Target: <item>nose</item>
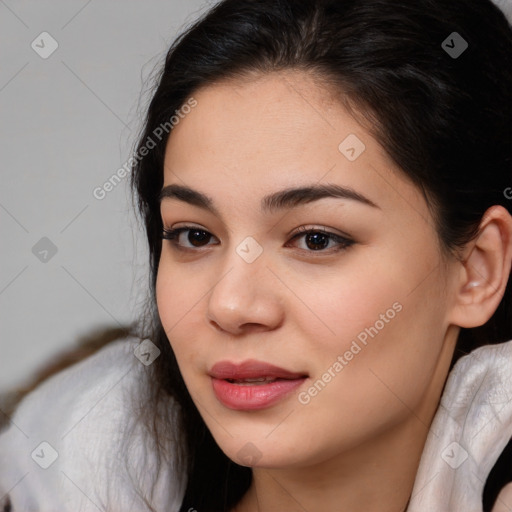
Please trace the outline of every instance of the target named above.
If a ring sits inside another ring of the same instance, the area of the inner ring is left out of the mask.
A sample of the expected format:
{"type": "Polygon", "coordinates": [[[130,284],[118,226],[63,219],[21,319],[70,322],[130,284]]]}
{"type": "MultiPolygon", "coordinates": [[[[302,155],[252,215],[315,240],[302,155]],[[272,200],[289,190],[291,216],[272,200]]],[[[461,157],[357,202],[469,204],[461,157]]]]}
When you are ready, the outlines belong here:
{"type": "Polygon", "coordinates": [[[234,253],[227,263],[221,278],[213,288],[208,300],[206,314],[208,322],[216,329],[235,335],[239,335],[245,332],[261,332],[277,328],[282,324],[284,316],[284,307],[283,286],[268,267],[263,255],[251,263],[244,261],[238,254],[234,253]]]}

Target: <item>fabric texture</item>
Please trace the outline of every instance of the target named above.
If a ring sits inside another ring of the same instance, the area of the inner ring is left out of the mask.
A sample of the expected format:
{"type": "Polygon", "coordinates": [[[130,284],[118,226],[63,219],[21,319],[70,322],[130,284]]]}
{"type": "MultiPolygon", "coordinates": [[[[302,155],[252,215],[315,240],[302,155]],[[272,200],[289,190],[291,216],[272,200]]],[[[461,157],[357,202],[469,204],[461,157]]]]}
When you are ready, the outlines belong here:
{"type": "MultiPolygon", "coordinates": [[[[53,376],[24,398],[15,412],[7,429],[0,433],[0,504],[9,495],[13,512],[97,512],[101,510],[116,512],[141,512],[151,510],[146,502],[163,505],[159,510],[178,512],[185,490],[176,462],[177,456],[165,458],[137,418],[138,405],[149,393],[148,382],[149,368],[134,356],[134,349],[141,343],[139,339],[131,338],[114,342],[83,361],[53,376]],[[139,481],[142,488],[137,492],[134,483],[139,481]],[[159,466],[161,471],[157,479],[156,474],[159,466]]],[[[169,401],[166,420],[172,425],[176,425],[178,409],[169,401]]],[[[179,439],[176,431],[175,447],[179,447],[179,439]]]]}
{"type": "Polygon", "coordinates": [[[458,361],[450,373],[426,441],[416,478],[411,500],[407,512],[447,511],[482,512],[482,494],[489,473],[512,436],[512,341],[480,347],[458,361]]]}
{"type": "MultiPolygon", "coordinates": [[[[0,504],[6,506],[9,495],[12,512],[85,512],[103,510],[121,512],[150,510],[149,502],[158,510],[178,512],[184,495],[185,481],[174,456],[162,457],[157,446],[138,421],[136,404],[148,394],[148,368],[133,355],[139,340],[128,339],[115,342],[83,361],[55,375],[38,387],[21,402],[7,429],[0,434],[0,504]],[[137,492],[133,483],[139,481],[142,487],[137,492]]],[[[512,341],[483,347],[460,359],[449,374],[438,409],[430,428],[407,512],[482,512],[482,495],[487,476],[512,435],[512,341]]],[[[169,401],[162,411],[169,423],[176,426],[174,443],[179,446],[179,433],[177,427],[177,407],[169,401]]]]}

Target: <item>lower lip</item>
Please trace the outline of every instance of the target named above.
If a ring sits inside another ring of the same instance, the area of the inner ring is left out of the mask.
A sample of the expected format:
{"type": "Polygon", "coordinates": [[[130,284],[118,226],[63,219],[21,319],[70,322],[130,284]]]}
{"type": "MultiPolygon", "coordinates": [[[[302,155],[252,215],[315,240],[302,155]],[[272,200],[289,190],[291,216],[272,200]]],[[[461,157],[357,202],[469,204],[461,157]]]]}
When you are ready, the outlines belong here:
{"type": "Polygon", "coordinates": [[[306,378],[295,379],[291,380],[279,380],[268,384],[244,385],[240,385],[221,379],[212,378],[212,384],[215,395],[222,404],[229,408],[239,410],[253,410],[262,409],[270,406],[282,399],[288,394],[303,384],[306,378]]]}

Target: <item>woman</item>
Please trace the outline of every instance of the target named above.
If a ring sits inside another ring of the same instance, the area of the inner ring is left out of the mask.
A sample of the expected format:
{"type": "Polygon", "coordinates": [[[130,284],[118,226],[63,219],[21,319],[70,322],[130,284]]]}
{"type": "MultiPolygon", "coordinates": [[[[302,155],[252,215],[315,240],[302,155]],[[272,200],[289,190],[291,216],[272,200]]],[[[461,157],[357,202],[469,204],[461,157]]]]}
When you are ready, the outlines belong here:
{"type": "Polygon", "coordinates": [[[510,274],[512,257],[511,175],[512,41],[510,26],[502,12],[488,0],[423,0],[407,4],[386,0],[224,0],[180,37],[169,50],[134,158],[131,180],[148,237],[152,278],[148,313],[140,337],[113,344],[41,385],[22,402],[0,444],[7,469],[0,474],[8,510],[86,510],[267,511],[282,510],[449,511],[511,510],[511,461],[506,447],[512,435],[512,323],[510,274]],[[21,461],[24,443],[32,448],[31,460],[21,461]],[[29,431],[27,443],[16,429],[29,431]]]}

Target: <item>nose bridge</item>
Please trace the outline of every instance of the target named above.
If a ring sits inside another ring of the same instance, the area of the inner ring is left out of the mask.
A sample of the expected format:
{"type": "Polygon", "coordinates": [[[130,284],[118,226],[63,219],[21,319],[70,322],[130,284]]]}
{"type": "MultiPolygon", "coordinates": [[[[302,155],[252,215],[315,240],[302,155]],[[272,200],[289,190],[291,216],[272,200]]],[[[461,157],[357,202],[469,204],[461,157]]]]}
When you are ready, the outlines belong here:
{"type": "Polygon", "coordinates": [[[230,248],[230,254],[226,255],[219,277],[211,292],[208,301],[207,316],[223,329],[229,331],[238,331],[243,324],[261,324],[269,327],[277,323],[281,317],[280,302],[276,296],[278,292],[275,286],[270,282],[274,277],[267,267],[268,260],[262,246],[255,238],[248,236],[239,243],[230,248]]]}
{"type": "Polygon", "coordinates": [[[266,280],[265,272],[268,274],[266,254],[264,254],[263,246],[251,236],[247,236],[240,242],[230,247],[229,252],[224,258],[225,260],[222,266],[222,270],[216,285],[214,287],[213,292],[217,291],[223,293],[226,291],[238,299],[237,300],[250,298],[258,293],[257,286],[262,286],[266,280]]]}

